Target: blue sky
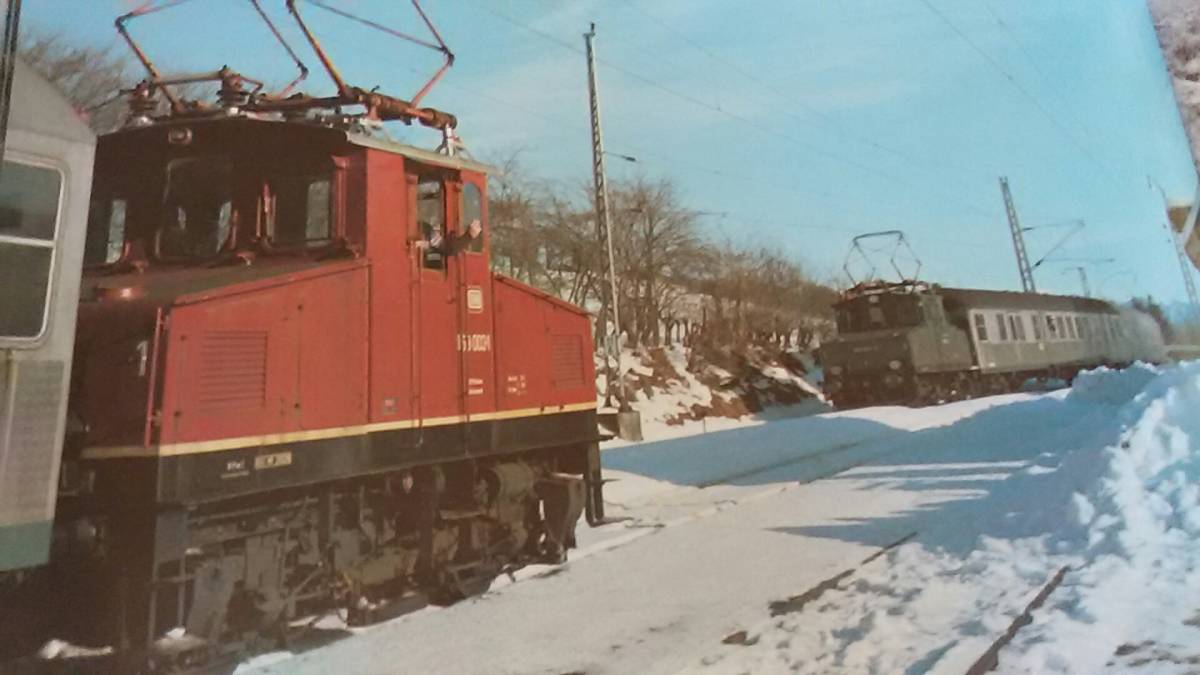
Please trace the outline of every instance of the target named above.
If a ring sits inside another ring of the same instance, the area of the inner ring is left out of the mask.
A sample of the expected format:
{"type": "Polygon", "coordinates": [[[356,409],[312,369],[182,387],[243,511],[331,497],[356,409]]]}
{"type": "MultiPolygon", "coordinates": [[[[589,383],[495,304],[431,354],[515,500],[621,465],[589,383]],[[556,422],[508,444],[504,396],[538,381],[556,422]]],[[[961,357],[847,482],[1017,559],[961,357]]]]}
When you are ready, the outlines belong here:
{"type": "MultiPolygon", "coordinates": [[[[1184,299],[1180,272],[1165,231],[1159,193],[1146,184],[1151,174],[1172,199],[1187,200],[1195,193],[1196,176],[1148,11],[1141,0],[816,0],[739,3],[711,0],[426,0],[424,6],[458,58],[454,67],[425,103],[458,114],[461,134],[477,158],[501,158],[518,151],[525,171],[573,189],[587,181],[590,164],[582,32],[595,20],[607,148],[640,159],[636,164],[609,160],[610,179],[642,175],[672,178],[690,208],[711,213],[703,221],[715,237],[786,251],[826,278],[839,274],[852,235],[868,231],[902,228],[924,264],[922,277],[946,284],[1006,289],[1020,286],[996,177],[1008,175],[1023,224],[1033,226],[1081,219],[1088,224],[1056,257],[1087,261],[1114,258],[1088,267],[1093,289],[1118,299],[1150,293],[1168,302],[1184,299]]],[[[289,80],[289,62],[243,0],[197,0],[130,24],[165,71],[211,70],[223,64],[276,82],[289,80]]],[[[409,97],[436,66],[437,57],[309,6],[305,13],[349,82],[409,97]]],[[[99,45],[115,43],[112,18],[136,4],[127,0],[33,0],[25,4],[24,26],[99,45]]],[[[408,3],[389,0],[328,0],[361,15],[417,34],[421,29],[408,3]]],[[[1036,274],[1040,291],[1078,293],[1078,277],[1062,263],[1046,262],[1036,274]]],[[[1027,233],[1031,258],[1040,258],[1065,230],[1051,226],[1027,233]]],[[[331,90],[315,58],[301,52],[313,72],[306,87],[315,93],[331,90]]],[[[302,46],[279,0],[263,0],[297,47],[302,46]]],[[[436,133],[412,131],[407,141],[436,146],[436,133]]]]}

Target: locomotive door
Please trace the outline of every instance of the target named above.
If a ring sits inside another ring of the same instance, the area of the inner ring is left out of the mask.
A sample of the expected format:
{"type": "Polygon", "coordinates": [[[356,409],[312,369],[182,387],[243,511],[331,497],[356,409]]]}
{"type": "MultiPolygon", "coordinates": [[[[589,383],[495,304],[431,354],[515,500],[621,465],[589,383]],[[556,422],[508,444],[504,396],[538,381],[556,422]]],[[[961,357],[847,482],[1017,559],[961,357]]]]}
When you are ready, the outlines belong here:
{"type": "Polygon", "coordinates": [[[459,328],[456,344],[464,372],[463,382],[464,404],[468,417],[495,410],[496,397],[494,387],[494,353],[490,265],[488,261],[488,232],[486,214],[484,177],[476,174],[464,174],[461,182],[452,186],[452,202],[457,205],[455,222],[458,235],[469,238],[473,222],[479,222],[479,234],[473,239],[466,240],[449,262],[459,285],[459,328]]]}
{"type": "Polygon", "coordinates": [[[458,323],[458,296],[455,279],[444,248],[452,209],[448,194],[449,185],[443,172],[428,171],[409,178],[409,203],[415,203],[413,228],[418,246],[413,248],[417,291],[411,317],[416,345],[413,353],[415,397],[414,413],[419,425],[438,425],[457,421],[464,411],[461,390],[462,371],[456,348],[456,327],[458,323]]]}

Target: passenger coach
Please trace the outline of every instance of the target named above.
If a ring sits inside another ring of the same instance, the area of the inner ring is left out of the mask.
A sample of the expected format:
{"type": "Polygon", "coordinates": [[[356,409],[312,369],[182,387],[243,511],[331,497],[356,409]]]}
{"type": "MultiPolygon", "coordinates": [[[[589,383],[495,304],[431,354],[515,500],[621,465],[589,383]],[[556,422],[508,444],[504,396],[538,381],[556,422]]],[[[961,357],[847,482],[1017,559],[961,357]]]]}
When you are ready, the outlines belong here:
{"type": "Polygon", "coordinates": [[[71,365],[83,244],[95,142],[92,132],[55,88],[18,59],[15,70],[6,146],[0,178],[0,603],[11,579],[4,573],[45,563],[49,553],[71,365]]]}

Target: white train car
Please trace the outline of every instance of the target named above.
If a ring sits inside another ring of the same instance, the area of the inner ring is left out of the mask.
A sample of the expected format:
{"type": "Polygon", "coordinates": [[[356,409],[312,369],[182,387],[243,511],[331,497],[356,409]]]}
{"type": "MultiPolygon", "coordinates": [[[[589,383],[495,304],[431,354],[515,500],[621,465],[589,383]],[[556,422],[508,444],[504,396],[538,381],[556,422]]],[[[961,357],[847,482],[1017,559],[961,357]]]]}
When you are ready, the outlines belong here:
{"type": "Polygon", "coordinates": [[[55,88],[18,59],[15,70],[6,146],[0,175],[0,583],[5,572],[44,564],[48,558],[61,457],[92,171],[95,137],[85,122],[55,88]]]}

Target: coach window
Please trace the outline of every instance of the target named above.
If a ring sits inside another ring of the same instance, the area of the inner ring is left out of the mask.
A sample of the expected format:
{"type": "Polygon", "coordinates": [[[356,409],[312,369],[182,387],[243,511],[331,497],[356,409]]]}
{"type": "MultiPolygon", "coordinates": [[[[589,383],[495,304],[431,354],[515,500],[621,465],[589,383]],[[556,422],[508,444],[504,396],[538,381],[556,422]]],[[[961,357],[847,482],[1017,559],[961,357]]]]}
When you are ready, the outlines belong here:
{"type": "Polygon", "coordinates": [[[57,170],[5,161],[0,172],[0,309],[0,337],[23,339],[36,338],[43,332],[49,294],[63,176],[57,170]]]}
{"type": "Polygon", "coordinates": [[[287,248],[296,248],[323,244],[332,239],[331,181],[328,175],[290,175],[271,179],[271,207],[268,211],[268,235],[274,245],[287,248]]]}
{"type": "Polygon", "coordinates": [[[1033,330],[1034,341],[1043,341],[1043,335],[1042,324],[1038,315],[1034,313],[1031,317],[1031,323],[1033,330]]]}
{"type": "Polygon", "coordinates": [[[977,313],[973,315],[977,339],[981,342],[988,342],[988,337],[986,317],[984,314],[977,313]]]}
{"type": "MultiPolygon", "coordinates": [[[[481,227],[484,227],[482,208],[482,197],[480,189],[474,183],[466,183],[463,188],[462,198],[461,220],[464,234],[468,230],[472,222],[478,221],[481,227]]],[[[481,234],[471,240],[466,250],[472,253],[482,253],[484,236],[481,229],[481,234]]]]}
{"type": "Polygon", "coordinates": [[[445,257],[443,249],[445,233],[445,208],[443,184],[439,176],[420,177],[417,187],[417,214],[419,235],[425,243],[422,249],[422,264],[425,269],[445,270],[445,257]]]}
{"type": "Polygon", "coordinates": [[[997,313],[996,315],[998,332],[997,330],[997,337],[998,341],[1003,342],[1009,340],[1004,313],[997,313]]]}
{"type": "Polygon", "coordinates": [[[1054,315],[1048,314],[1045,316],[1046,322],[1048,339],[1053,340],[1057,340],[1059,336],[1056,319],[1054,315]]]}
{"type": "Polygon", "coordinates": [[[1015,341],[1025,341],[1026,337],[1024,327],[1024,322],[1022,316],[1017,314],[1011,314],[1009,318],[1011,333],[1015,341]]]}

